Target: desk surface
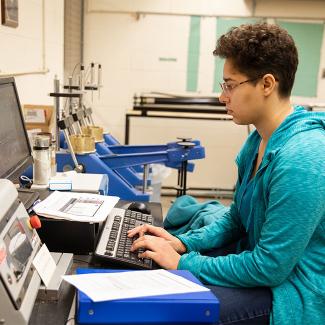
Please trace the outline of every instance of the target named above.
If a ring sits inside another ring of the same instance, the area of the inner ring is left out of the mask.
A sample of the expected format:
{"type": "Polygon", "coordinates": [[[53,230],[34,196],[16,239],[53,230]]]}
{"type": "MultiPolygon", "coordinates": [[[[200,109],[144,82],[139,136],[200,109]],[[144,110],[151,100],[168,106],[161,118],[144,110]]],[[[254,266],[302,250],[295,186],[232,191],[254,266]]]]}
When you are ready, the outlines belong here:
{"type": "MultiPolygon", "coordinates": [[[[34,305],[33,311],[29,321],[29,325],[59,325],[72,324],[68,321],[67,323],[69,314],[75,293],[75,289],[66,282],[62,282],[62,286],[60,291],[59,300],[54,302],[46,302],[37,300],[34,305]]],[[[70,269],[70,274],[74,274],[77,267],[82,267],[84,268],[93,267],[91,264],[91,255],[74,255],[73,263],[70,269]]]]}
{"type": "MultiPolygon", "coordinates": [[[[29,321],[29,325],[71,325],[75,323],[68,321],[69,314],[75,293],[75,289],[66,282],[63,282],[60,292],[59,299],[57,302],[52,302],[36,301],[29,321]]],[[[92,255],[74,255],[72,265],[68,274],[74,274],[76,269],[80,267],[85,268],[114,268],[114,265],[108,265],[100,263],[100,261],[93,259],[92,255]]],[[[150,206],[152,216],[162,223],[162,212],[160,203],[146,203],[150,206]]],[[[116,207],[122,207],[128,202],[121,200],[117,203],[116,207]]],[[[117,268],[121,267],[115,266],[117,268]]]]}

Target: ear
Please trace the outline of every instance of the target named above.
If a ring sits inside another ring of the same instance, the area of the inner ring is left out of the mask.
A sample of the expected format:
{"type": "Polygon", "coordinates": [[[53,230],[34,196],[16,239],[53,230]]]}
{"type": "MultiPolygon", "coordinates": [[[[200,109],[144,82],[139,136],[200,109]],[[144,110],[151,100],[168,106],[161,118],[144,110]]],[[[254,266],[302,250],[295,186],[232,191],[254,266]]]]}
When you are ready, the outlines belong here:
{"type": "Polygon", "coordinates": [[[262,78],[262,84],[264,95],[267,96],[271,95],[274,91],[277,85],[276,86],[276,81],[275,77],[271,74],[265,74],[262,78]]]}

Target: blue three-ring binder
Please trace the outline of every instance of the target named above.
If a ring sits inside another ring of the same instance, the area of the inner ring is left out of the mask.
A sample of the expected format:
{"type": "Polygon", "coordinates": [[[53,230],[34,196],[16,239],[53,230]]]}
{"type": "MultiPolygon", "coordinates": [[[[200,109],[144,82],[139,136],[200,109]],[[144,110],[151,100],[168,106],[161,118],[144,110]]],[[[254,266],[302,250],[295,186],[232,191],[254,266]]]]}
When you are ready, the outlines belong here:
{"type": "MultiPolygon", "coordinates": [[[[219,316],[219,301],[211,291],[200,292],[146,297],[119,300],[99,302],[94,302],[78,289],[77,294],[77,317],[76,319],[78,324],[152,324],[208,324],[217,323],[219,316]]],[[[120,272],[123,270],[93,269],[77,269],[77,274],[92,273],[115,272],[120,272]]],[[[188,271],[180,270],[170,271],[198,284],[202,284],[188,271]]]]}

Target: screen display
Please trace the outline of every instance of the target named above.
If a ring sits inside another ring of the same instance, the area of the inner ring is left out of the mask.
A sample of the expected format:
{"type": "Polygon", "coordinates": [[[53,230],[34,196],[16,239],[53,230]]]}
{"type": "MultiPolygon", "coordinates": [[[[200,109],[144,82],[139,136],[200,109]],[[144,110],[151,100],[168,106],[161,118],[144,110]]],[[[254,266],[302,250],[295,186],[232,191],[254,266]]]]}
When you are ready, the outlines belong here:
{"type": "Polygon", "coordinates": [[[5,236],[4,238],[4,242],[6,246],[7,257],[7,261],[8,267],[12,270],[15,275],[18,281],[23,274],[23,273],[29,260],[33,250],[32,246],[28,239],[23,227],[17,219],[16,219],[5,236]]]}
{"type": "Polygon", "coordinates": [[[27,166],[25,166],[28,159],[31,164],[31,154],[27,136],[25,130],[18,98],[15,91],[13,78],[11,82],[4,83],[0,81],[0,154],[0,178],[8,178],[14,182],[19,175],[16,174],[22,173],[27,166]]]}

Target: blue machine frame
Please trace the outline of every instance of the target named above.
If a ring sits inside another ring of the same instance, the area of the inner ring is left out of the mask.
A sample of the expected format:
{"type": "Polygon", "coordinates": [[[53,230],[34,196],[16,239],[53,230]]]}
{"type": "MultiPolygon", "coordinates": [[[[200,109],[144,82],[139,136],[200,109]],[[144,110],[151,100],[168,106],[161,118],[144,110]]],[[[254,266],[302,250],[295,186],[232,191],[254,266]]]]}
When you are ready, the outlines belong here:
{"type": "MultiPolygon", "coordinates": [[[[204,158],[205,154],[204,148],[200,145],[189,148],[184,147],[177,143],[173,143],[160,146],[155,146],[157,152],[136,152],[147,146],[116,146],[116,151],[121,150],[125,147],[125,152],[129,151],[129,153],[117,154],[118,153],[101,155],[98,153],[80,155],[76,155],[77,161],[84,166],[85,172],[90,173],[107,174],[109,179],[109,195],[116,195],[126,200],[130,200],[149,201],[149,194],[137,190],[133,184],[121,174],[128,168],[134,166],[139,166],[152,163],[163,163],[167,166],[177,168],[185,161],[204,158]],[[166,149],[164,150],[158,150],[159,149],[166,149]]],[[[57,153],[57,163],[58,171],[73,169],[74,165],[70,153],[61,151],[57,153]]],[[[192,169],[193,163],[189,168],[192,169]]]]}

